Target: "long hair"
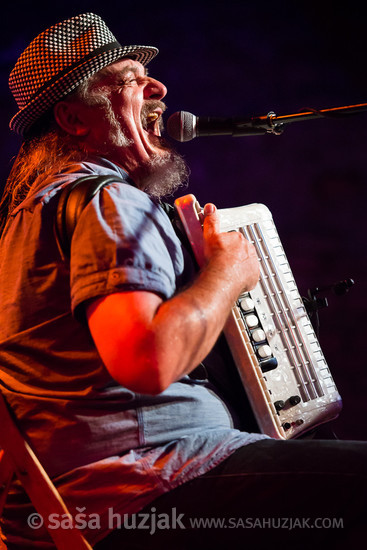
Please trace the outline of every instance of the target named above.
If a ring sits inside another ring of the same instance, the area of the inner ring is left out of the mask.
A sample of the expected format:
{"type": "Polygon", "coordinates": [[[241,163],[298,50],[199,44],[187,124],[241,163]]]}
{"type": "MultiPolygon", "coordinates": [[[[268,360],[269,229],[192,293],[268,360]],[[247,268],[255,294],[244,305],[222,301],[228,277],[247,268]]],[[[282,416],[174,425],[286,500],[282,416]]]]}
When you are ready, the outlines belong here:
{"type": "MultiPolygon", "coordinates": [[[[42,174],[43,180],[49,175],[59,173],[65,165],[72,161],[82,161],[87,157],[83,147],[83,143],[76,137],[70,135],[58,126],[54,118],[52,109],[50,110],[33,125],[30,131],[25,137],[18,154],[15,159],[4,189],[0,204],[0,236],[7,222],[13,211],[27,196],[37,178],[42,174]]],[[[78,98],[88,102],[88,95],[93,76],[78,87],[74,93],[68,97],[72,99],[78,98]]]]}

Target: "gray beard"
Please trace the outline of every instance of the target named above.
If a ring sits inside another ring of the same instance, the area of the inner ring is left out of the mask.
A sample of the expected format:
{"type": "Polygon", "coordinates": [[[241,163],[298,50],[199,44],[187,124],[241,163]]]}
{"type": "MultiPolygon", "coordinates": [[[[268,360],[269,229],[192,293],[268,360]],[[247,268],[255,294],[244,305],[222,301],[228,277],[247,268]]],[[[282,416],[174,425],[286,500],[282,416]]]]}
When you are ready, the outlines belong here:
{"type": "Polygon", "coordinates": [[[179,188],[188,184],[189,170],[182,156],[175,151],[165,148],[166,154],[162,155],[157,155],[149,160],[143,168],[141,176],[139,180],[139,188],[151,196],[159,199],[165,196],[171,195],[179,188]]]}
{"type": "MultiPolygon", "coordinates": [[[[189,176],[189,168],[181,155],[171,148],[166,141],[160,138],[160,153],[152,157],[144,164],[139,167],[139,181],[135,182],[141,190],[153,197],[159,199],[165,196],[171,195],[179,188],[187,185],[189,176]]],[[[110,136],[110,143],[118,147],[127,147],[132,143],[127,140],[119,123],[115,121],[116,123],[111,125],[110,136]]]]}

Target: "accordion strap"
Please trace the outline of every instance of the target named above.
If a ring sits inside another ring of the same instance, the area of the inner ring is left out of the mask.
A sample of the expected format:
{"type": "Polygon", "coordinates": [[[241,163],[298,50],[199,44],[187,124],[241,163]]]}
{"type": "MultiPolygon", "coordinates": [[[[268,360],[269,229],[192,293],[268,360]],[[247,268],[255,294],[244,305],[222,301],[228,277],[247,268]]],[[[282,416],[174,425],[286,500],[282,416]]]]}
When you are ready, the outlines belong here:
{"type": "Polygon", "coordinates": [[[69,185],[61,192],[57,207],[55,222],[55,232],[57,241],[60,251],[64,257],[69,257],[71,240],[78,220],[83,210],[86,206],[103,187],[110,183],[116,182],[129,183],[115,175],[90,175],[79,178],[69,185]]]}
{"type": "MultiPolygon", "coordinates": [[[[79,178],[69,185],[61,192],[57,207],[55,222],[55,233],[58,246],[63,257],[69,258],[71,240],[79,218],[83,210],[87,205],[99,192],[102,188],[110,183],[114,183],[119,182],[129,184],[131,180],[119,178],[117,175],[97,175],[94,174],[79,178]]],[[[160,205],[169,218],[177,235],[196,263],[193,253],[186,234],[177,215],[174,207],[168,203],[159,201],[160,205]]]]}

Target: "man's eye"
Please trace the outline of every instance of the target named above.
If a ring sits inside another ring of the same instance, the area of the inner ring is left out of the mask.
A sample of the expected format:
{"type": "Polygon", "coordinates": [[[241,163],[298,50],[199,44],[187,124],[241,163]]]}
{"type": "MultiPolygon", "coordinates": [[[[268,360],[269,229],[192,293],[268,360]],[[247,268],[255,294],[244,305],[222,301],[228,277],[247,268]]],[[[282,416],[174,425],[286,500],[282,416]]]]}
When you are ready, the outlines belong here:
{"type": "Polygon", "coordinates": [[[132,78],[127,78],[118,82],[116,85],[117,88],[123,87],[125,86],[136,85],[137,81],[137,78],[135,77],[130,77],[132,78]]]}
{"type": "Polygon", "coordinates": [[[136,84],[137,80],[136,78],[130,78],[125,80],[124,80],[120,82],[117,86],[120,87],[128,86],[136,84]]]}
{"type": "Polygon", "coordinates": [[[130,76],[132,77],[127,77],[122,80],[116,84],[116,88],[122,88],[128,86],[138,86],[146,81],[146,77],[136,76],[130,76]]]}

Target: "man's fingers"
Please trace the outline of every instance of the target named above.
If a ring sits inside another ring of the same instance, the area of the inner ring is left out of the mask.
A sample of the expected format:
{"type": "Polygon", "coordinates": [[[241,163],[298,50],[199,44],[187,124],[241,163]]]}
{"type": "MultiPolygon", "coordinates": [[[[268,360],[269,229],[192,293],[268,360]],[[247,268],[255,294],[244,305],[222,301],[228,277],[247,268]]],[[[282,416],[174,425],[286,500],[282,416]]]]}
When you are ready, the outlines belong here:
{"type": "Polygon", "coordinates": [[[204,220],[203,227],[205,237],[209,237],[212,235],[220,232],[220,221],[219,217],[218,212],[214,204],[208,202],[204,207],[203,212],[204,216],[204,220]]]}

